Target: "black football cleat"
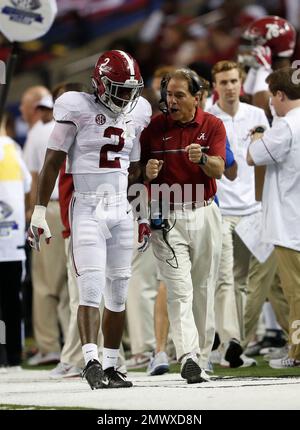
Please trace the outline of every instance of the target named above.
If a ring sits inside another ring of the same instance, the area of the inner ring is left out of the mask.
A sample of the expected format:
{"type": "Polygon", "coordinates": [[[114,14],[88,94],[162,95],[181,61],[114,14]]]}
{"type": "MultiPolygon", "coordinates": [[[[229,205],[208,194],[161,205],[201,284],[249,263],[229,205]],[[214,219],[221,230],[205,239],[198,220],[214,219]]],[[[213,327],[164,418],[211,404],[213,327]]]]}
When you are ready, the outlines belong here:
{"type": "Polygon", "coordinates": [[[132,382],[128,381],[126,381],[126,376],[122,373],[114,369],[114,367],[111,367],[104,370],[104,376],[109,380],[107,388],[128,388],[133,386],[132,382]]]}
{"type": "Polygon", "coordinates": [[[93,359],[88,362],[82,373],[82,377],[86,379],[90,386],[92,390],[96,389],[107,388],[109,383],[108,379],[104,376],[104,373],[101,365],[98,360],[93,359]]]}

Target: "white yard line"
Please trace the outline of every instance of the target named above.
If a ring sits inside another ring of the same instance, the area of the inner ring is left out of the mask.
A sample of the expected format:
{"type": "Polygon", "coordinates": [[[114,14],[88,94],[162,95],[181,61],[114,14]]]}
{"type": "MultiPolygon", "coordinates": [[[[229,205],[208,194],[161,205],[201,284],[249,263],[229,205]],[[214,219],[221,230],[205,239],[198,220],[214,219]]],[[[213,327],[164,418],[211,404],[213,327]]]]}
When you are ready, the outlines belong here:
{"type": "Polygon", "coordinates": [[[78,378],[73,378],[61,380],[50,380],[48,371],[39,371],[23,370],[15,373],[0,374],[0,404],[11,404],[56,407],[82,407],[109,410],[201,410],[228,409],[232,410],[245,409],[274,409],[300,409],[300,377],[278,378],[229,378],[219,379],[206,383],[188,385],[178,374],[174,374],[150,377],[143,373],[129,373],[129,379],[134,382],[134,387],[127,389],[103,390],[91,390],[85,381],[78,378]]]}

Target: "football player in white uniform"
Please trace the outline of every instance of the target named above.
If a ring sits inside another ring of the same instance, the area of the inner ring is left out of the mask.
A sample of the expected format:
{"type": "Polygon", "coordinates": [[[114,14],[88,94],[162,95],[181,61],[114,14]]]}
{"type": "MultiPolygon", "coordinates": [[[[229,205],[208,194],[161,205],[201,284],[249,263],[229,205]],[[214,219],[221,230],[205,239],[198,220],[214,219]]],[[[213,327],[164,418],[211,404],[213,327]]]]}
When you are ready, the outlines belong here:
{"type": "Polygon", "coordinates": [[[251,96],[251,103],[255,106],[263,108],[267,116],[271,120],[274,115],[274,110],[270,104],[270,99],[271,95],[269,91],[266,79],[272,70],[276,70],[290,66],[290,60],[294,52],[296,44],[297,33],[292,24],[285,19],[278,16],[270,15],[255,20],[249,24],[242,37],[243,43],[240,48],[245,53],[239,56],[239,60],[246,66],[250,67],[245,81],[243,85],[244,91],[251,96]],[[248,42],[248,46],[243,44],[248,42]]]}
{"type": "MultiPolygon", "coordinates": [[[[92,389],[132,387],[132,383],[116,370],[119,348],[124,327],[125,309],[133,246],[133,218],[127,199],[128,173],[132,177],[138,176],[139,172],[140,145],[139,138],[141,131],[150,121],[151,107],[145,99],[139,97],[143,88],[143,82],[138,65],[135,59],[123,51],[112,50],[102,54],[96,64],[92,80],[95,91],[94,95],[81,92],[67,92],[57,99],[54,108],[55,127],[50,138],[43,168],[39,177],[37,204],[32,216],[29,235],[32,246],[38,247],[40,236],[43,232],[48,243],[52,235],[46,221],[46,208],[59,170],[67,154],[67,173],[73,174],[75,191],[70,205],[71,239],[74,267],[76,272],[79,291],[78,323],[86,366],[83,373],[92,389]],[[100,324],[99,317],[99,305],[103,294],[105,304],[102,325],[104,339],[103,368],[99,362],[97,347],[97,336],[100,324]]],[[[147,241],[151,228],[141,220],[139,227],[141,239],[147,241]]]]}

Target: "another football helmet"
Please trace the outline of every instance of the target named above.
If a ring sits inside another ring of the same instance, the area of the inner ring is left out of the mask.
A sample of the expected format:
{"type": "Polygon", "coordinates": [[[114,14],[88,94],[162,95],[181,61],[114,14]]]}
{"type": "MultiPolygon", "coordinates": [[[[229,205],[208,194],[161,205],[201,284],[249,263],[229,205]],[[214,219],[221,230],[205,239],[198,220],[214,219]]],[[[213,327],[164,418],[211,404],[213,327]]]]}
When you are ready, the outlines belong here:
{"type": "Polygon", "coordinates": [[[251,42],[251,46],[267,46],[271,49],[273,57],[289,57],[293,54],[296,42],[296,32],[293,26],[285,19],[278,16],[265,16],[254,21],[250,24],[243,34],[243,38],[251,42]]]}
{"type": "Polygon", "coordinates": [[[134,58],[129,54],[123,51],[117,50],[112,50],[103,53],[99,58],[95,66],[92,81],[98,100],[113,112],[119,114],[126,110],[128,114],[135,106],[144,86],[143,81],[138,64],[134,58]]]}

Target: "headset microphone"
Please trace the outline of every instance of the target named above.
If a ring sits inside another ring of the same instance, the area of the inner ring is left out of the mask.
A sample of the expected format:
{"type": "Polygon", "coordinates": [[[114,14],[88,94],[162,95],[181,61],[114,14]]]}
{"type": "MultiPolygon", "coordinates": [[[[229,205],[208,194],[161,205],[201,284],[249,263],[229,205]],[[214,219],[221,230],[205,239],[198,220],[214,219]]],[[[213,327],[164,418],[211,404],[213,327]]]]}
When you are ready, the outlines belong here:
{"type": "Polygon", "coordinates": [[[169,75],[167,75],[162,78],[160,86],[160,90],[161,98],[159,102],[159,107],[160,111],[166,114],[168,113],[167,98],[167,86],[170,78],[169,75]]]}

